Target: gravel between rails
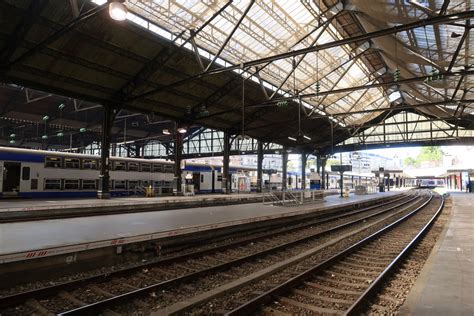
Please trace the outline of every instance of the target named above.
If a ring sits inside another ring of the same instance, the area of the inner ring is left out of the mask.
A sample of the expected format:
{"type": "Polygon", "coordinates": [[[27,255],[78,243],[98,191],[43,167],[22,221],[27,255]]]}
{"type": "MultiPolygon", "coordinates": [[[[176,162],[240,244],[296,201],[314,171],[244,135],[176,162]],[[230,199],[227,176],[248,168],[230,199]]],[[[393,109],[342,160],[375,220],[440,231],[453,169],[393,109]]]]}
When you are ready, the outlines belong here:
{"type": "Polygon", "coordinates": [[[414,285],[434,247],[440,237],[440,235],[448,221],[451,213],[452,207],[451,203],[446,203],[447,205],[430,230],[420,243],[414,250],[404,261],[395,274],[387,280],[387,285],[373,301],[367,311],[368,315],[381,315],[379,314],[392,315],[397,314],[410,294],[410,292],[414,285]]]}
{"type": "MultiPolygon", "coordinates": [[[[219,297],[207,303],[195,308],[187,314],[194,315],[198,315],[218,313],[223,313],[231,310],[237,307],[242,303],[262,293],[267,291],[274,286],[283,282],[295,275],[304,271],[309,266],[314,265],[328,258],[333,254],[344,249],[351,244],[363,238],[369,234],[359,234],[349,240],[345,240],[306,260],[297,265],[288,268],[258,282],[242,288],[232,293],[228,293],[224,296],[219,297]]],[[[346,291],[354,291],[354,287],[350,284],[340,283],[339,288],[346,291]]],[[[269,310],[285,311],[281,309],[282,303],[277,301],[269,310]]],[[[308,310],[297,309],[285,312],[308,314],[308,310]]],[[[318,284],[330,287],[332,285],[327,282],[318,280],[318,284]]],[[[377,225],[379,226],[369,229],[370,233],[374,232],[385,225],[377,225]]],[[[417,213],[416,218],[422,217],[427,218],[429,217],[417,213]]],[[[377,263],[373,262],[369,265],[376,267],[377,263]]],[[[426,210],[435,208],[427,206],[426,210]]],[[[431,212],[422,211],[422,214],[430,213],[431,212]]],[[[411,219],[410,223],[415,220],[411,219]]],[[[370,264],[366,262],[364,264],[370,264]]],[[[357,284],[356,286],[361,286],[357,284]]]]}

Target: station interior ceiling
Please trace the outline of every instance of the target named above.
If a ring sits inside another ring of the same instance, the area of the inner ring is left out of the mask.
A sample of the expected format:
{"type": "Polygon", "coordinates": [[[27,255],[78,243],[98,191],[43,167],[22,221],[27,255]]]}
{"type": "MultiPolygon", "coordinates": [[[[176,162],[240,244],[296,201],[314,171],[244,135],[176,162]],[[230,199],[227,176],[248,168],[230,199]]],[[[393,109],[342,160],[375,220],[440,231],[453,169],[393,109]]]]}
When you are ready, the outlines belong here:
{"type": "Polygon", "coordinates": [[[173,141],[173,135],[163,135],[163,129],[173,130],[177,126],[185,127],[190,134],[209,129],[240,135],[309,153],[328,153],[344,149],[349,150],[413,144],[449,144],[474,143],[474,79],[474,35],[471,31],[474,20],[474,5],[469,1],[337,1],[333,0],[307,1],[151,1],[127,0],[128,20],[119,22],[110,19],[105,1],[0,0],[0,102],[2,142],[7,145],[15,134],[15,146],[53,148],[57,145],[81,148],[100,138],[103,106],[116,109],[111,142],[135,141],[144,144],[150,140],[166,143],[173,141]]]}

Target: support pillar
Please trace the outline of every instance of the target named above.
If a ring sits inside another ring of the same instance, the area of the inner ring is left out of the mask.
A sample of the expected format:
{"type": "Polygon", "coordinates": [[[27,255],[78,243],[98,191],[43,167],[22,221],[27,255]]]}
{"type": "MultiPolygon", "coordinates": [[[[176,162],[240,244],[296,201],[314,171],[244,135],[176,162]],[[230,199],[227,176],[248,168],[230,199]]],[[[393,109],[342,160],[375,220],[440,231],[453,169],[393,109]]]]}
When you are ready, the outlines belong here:
{"type": "Polygon", "coordinates": [[[179,133],[177,124],[175,124],[174,135],[175,135],[174,150],[174,182],[173,195],[182,195],[182,173],[181,166],[183,146],[183,142],[184,134],[179,133]]]}
{"type": "Polygon", "coordinates": [[[460,190],[462,193],[463,189],[463,184],[462,175],[462,171],[459,175],[459,184],[460,190]]]}
{"type": "Polygon", "coordinates": [[[263,161],[264,157],[263,150],[263,143],[260,141],[258,141],[257,156],[257,187],[256,189],[258,193],[261,193],[263,189],[262,190],[263,184],[263,161]]]}
{"type": "Polygon", "coordinates": [[[223,157],[222,179],[222,189],[224,194],[230,194],[231,192],[231,182],[229,170],[230,156],[230,133],[228,132],[224,132],[223,157]]]}
{"type": "Polygon", "coordinates": [[[321,188],[322,190],[326,190],[327,188],[326,174],[325,170],[327,159],[326,157],[322,157],[320,158],[321,164],[321,188]]]}
{"type": "Polygon", "coordinates": [[[302,163],[301,170],[302,174],[301,179],[301,188],[302,190],[306,189],[306,169],[307,157],[306,153],[303,152],[301,155],[301,165],[302,163]]]}
{"type": "Polygon", "coordinates": [[[282,154],[282,191],[286,191],[287,189],[287,167],[288,157],[288,153],[285,148],[282,154]]]}
{"type": "Polygon", "coordinates": [[[110,167],[110,152],[111,134],[111,130],[113,123],[115,115],[114,111],[111,107],[107,106],[103,106],[102,130],[101,141],[101,150],[99,184],[97,194],[97,198],[102,199],[110,199],[110,177],[109,173],[110,167]]]}
{"type": "Polygon", "coordinates": [[[316,172],[320,175],[321,175],[322,161],[325,158],[321,158],[320,156],[317,156],[316,161],[316,172]]]}

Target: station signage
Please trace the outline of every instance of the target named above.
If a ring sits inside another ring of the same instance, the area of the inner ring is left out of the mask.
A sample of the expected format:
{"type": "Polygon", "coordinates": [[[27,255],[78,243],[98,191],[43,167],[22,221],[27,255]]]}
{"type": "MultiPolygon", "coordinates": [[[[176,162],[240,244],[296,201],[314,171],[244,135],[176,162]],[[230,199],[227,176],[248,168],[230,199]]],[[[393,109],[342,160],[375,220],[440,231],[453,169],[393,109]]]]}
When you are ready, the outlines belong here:
{"type": "Polygon", "coordinates": [[[352,165],[331,165],[331,171],[334,172],[345,172],[352,171],[352,165]]]}

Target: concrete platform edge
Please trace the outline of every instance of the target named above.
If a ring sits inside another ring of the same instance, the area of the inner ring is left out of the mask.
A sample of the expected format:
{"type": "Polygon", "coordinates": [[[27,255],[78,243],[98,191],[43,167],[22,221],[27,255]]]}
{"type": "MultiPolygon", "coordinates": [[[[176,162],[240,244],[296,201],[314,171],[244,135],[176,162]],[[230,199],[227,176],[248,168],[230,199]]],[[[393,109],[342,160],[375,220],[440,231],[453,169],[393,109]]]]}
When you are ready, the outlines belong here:
{"type": "Polygon", "coordinates": [[[72,253],[107,247],[114,247],[122,245],[165,238],[194,233],[237,225],[248,224],[263,221],[301,215],[324,210],[332,210],[346,207],[350,205],[360,205],[378,200],[383,201],[406,193],[406,191],[389,196],[376,197],[357,202],[347,201],[344,203],[327,207],[314,208],[309,210],[296,210],[291,212],[262,216],[222,222],[205,225],[190,226],[178,229],[138,235],[126,237],[88,242],[40,249],[34,249],[20,252],[0,254],[0,264],[28,260],[72,253]]]}

